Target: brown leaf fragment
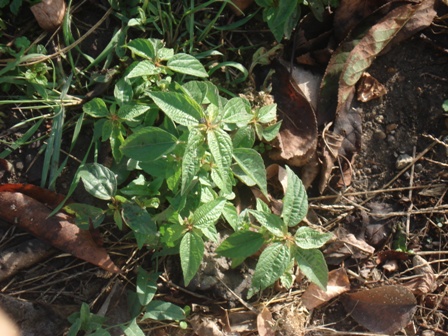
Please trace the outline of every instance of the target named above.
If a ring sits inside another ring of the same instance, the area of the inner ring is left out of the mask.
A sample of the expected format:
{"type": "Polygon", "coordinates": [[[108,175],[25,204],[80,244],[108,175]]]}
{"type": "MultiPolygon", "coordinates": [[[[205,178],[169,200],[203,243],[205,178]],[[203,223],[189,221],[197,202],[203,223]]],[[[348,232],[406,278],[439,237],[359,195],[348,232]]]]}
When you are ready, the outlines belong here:
{"type": "Polygon", "coordinates": [[[402,284],[416,295],[421,295],[431,293],[435,291],[438,286],[436,280],[436,275],[430,265],[425,259],[418,255],[413,256],[413,266],[416,267],[414,273],[420,276],[418,278],[412,279],[402,284]]]}
{"type": "Polygon", "coordinates": [[[12,276],[21,270],[30,267],[51,256],[56,251],[48,244],[36,239],[31,239],[11,248],[4,250],[0,253],[0,282],[12,276]]]}
{"type": "Polygon", "coordinates": [[[59,249],[69,253],[76,257],[89,262],[102,268],[110,272],[119,273],[120,269],[116,266],[110,258],[105,249],[98,247],[93,240],[89,231],[81,230],[77,225],[73,223],[73,218],[64,213],[59,213],[49,218],[51,211],[45,205],[30,197],[18,192],[0,192],[0,218],[10,223],[18,226],[44,241],[59,249]]]}
{"type": "Polygon", "coordinates": [[[310,159],[302,168],[300,177],[305,188],[306,189],[308,189],[319,174],[321,165],[317,153],[317,151],[310,159]]]}
{"type": "Polygon", "coordinates": [[[240,332],[245,332],[256,331],[257,327],[257,316],[254,312],[244,311],[242,312],[233,312],[229,313],[228,317],[231,330],[231,332],[235,333],[240,332]]]}
{"type": "Polygon", "coordinates": [[[66,5],[64,0],[42,0],[42,1],[30,7],[30,8],[38,23],[41,28],[47,31],[53,31],[59,27],[62,23],[65,13],[66,9],[66,5]]]}
{"type": "Polygon", "coordinates": [[[347,274],[344,268],[339,268],[329,272],[327,288],[326,292],[312,282],[302,296],[302,300],[306,308],[309,310],[313,309],[348,291],[350,290],[350,282],[347,274]]]}
{"type": "Polygon", "coordinates": [[[216,319],[206,316],[194,315],[190,320],[190,322],[193,328],[195,335],[202,336],[224,336],[224,334],[220,329],[217,323],[216,319]]]}
{"type": "Polygon", "coordinates": [[[333,232],[335,236],[335,240],[324,250],[325,257],[328,264],[336,265],[346,259],[350,257],[357,259],[365,259],[369,257],[374,253],[375,249],[364,241],[357,238],[354,234],[350,233],[344,228],[340,227],[333,232]]]}
{"type": "Polygon", "coordinates": [[[357,292],[345,294],[341,299],[345,309],[351,315],[353,319],[366,328],[373,332],[392,335],[396,332],[404,328],[411,320],[416,308],[416,300],[413,294],[409,290],[402,286],[383,286],[374,289],[362,290],[357,292]]]}
{"type": "Polygon", "coordinates": [[[36,186],[31,184],[13,183],[14,184],[4,184],[0,185],[0,192],[8,191],[9,192],[18,192],[28,196],[46,205],[51,209],[55,208],[65,200],[65,196],[54,192],[50,190],[36,186]]]}
{"type": "Polygon", "coordinates": [[[390,47],[399,43],[409,38],[425,28],[430,26],[437,14],[434,8],[435,4],[435,0],[421,0],[417,6],[416,4],[416,9],[412,17],[408,21],[404,27],[398,33],[393,39],[387,48],[382,52],[384,53],[388,51],[390,47]]]}
{"type": "Polygon", "coordinates": [[[357,100],[362,102],[366,102],[375,99],[379,98],[387,93],[387,89],[373,77],[368,73],[364,72],[357,86],[357,100]]]}
{"type": "Polygon", "coordinates": [[[340,135],[328,130],[329,125],[323,130],[321,139],[322,147],[322,160],[321,177],[319,183],[319,192],[322,194],[327,186],[329,180],[333,169],[335,160],[337,159],[340,148],[341,148],[344,137],[340,135]]]}
{"type": "Polygon", "coordinates": [[[264,307],[257,317],[257,327],[258,335],[263,336],[274,336],[276,335],[275,331],[273,327],[275,324],[271,313],[267,307],[264,307]]]}
{"type": "Polygon", "coordinates": [[[272,81],[272,92],[278,107],[279,118],[282,122],[281,128],[276,140],[272,144],[274,148],[270,153],[270,157],[274,160],[286,161],[290,166],[303,166],[313,155],[317,146],[317,122],[314,110],[286,68],[279,61],[274,61],[273,64],[275,71],[272,81]]]}

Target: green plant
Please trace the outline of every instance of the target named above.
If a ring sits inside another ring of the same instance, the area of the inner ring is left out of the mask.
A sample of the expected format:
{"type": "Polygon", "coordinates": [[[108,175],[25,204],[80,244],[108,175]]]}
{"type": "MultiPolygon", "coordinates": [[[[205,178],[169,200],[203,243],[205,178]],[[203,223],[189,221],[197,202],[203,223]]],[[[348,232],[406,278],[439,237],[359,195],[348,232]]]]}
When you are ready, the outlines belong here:
{"type": "MultiPolygon", "coordinates": [[[[268,198],[268,193],[264,162],[260,154],[253,148],[257,141],[272,141],[277,133],[281,124],[276,122],[276,105],[252,109],[248,101],[239,97],[228,99],[221,96],[216,86],[208,81],[188,80],[182,83],[174,80],[184,80],[186,75],[206,77],[207,73],[199,62],[186,54],[176,54],[159,40],[136,39],[127,44],[135,58],[144,59],[133,62],[115,86],[115,100],[108,106],[104,100],[97,98],[84,105],[83,112],[97,119],[95,127],[98,138],[111,141],[112,153],[116,161],[125,167],[125,172],[134,171],[139,175],[128,184],[119,187],[114,172],[99,164],[86,164],[79,174],[88,192],[101,199],[110,201],[108,212],[120,228],[125,224],[131,228],[139,247],[162,248],[162,253],[179,253],[185,284],[189,283],[199,268],[204,251],[204,238],[218,242],[217,222],[223,215],[235,231],[219,248],[218,252],[233,259],[235,266],[265,244],[256,270],[250,295],[269,286],[280,277],[285,284],[291,284],[287,277],[296,261],[308,277],[322,287],[326,286],[327,268],[319,249],[330,237],[305,227],[298,229],[293,236],[289,231],[303,219],[307,210],[307,197],[299,178],[287,167],[288,188],[283,199],[284,206],[281,216],[274,215],[267,205],[258,199],[256,210],[248,210],[238,216],[231,201],[234,197],[233,189],[239,181],[251,187],[256,187],[268,198]],[[236,242],[251,237],[251,249],[239,249],[236,242]],[[255,219],[261,226],[254,225],[248,215],[255,219]]],[[[70,204],[70,209],[81,219],[86,212],[84,223],[90,221],[98,226],[104,212],[70,204]]],[[[119,172],[118,179],[126,179],[119,172]]]]}
{"type": "Polygon", "coordinates": [[[326,7],[336,7],[340,1],[337,0],[256,0],[256,3],[263,8],[263,20],[268,23],[269,28],[278,42],[279,42],[284,38],[289,39],[298,22],[301,17],[301,5],[307,5],[311,10],[317,19],[321,21],[326,7]]]}

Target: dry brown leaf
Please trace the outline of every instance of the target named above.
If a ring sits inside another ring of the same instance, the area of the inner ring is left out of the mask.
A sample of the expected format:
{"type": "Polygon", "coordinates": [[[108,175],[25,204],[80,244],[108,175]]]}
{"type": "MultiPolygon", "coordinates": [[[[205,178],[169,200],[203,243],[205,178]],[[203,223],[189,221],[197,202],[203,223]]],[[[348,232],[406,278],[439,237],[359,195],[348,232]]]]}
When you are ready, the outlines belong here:
{"type": "Polygon", "coordinates": [[[326,187],[330,178],[334,165],[334,163],[338,156],[339,151],[342,145],[344,138],[340,135],[330,131],[328,129],[331,124],[328,124],[325,128],[322,133],[321,141],[322,155],[322,162],[321,177],[319,183],[319,191],[322,195],[326,187]]]}
{"type": "Polygon", "coordinates": [[[286,161],[290,166],[302,166],[314,155],[317,145],[317,122],[314,110],[291,76],[286,68],[279,61],[273,61],[275,72],[272,79],[272,92],[278,107],[279,118],[282,122],[281,128],[276,140],[272,143],[273,149],[270,153],[270,157],[274,160],[286,161]]]}
{"type": "Polygon", "coordinates": [[[256,331],[257,327],[257,316],[255,313],[247,311],[243,311],[241,312],[232,312],[228,314],[228,316],[231,332],[245,332],[256,331]]]}
{"type": "Polygon", "coordinates": [[[302,300],[307,309],[310,310],[315,308],[344,293],[350,290],[350,282],[346,272],[344,268],[338,268],[340,269],[333,270],[329,272],[327,288],[326,292],[312,282],[302,296],[302,300]]]}
{"type": "Polygon", "coordinates": [[[305,188],[306,189],[308,189],[319,174],[321,167],[321,166],[317,152],[310,158],[310,159],[305,166],[302,167],[301,173],[300,177],[305,188]]]}
{"type": "Polygon", "coordinates": [[[41,2],[34,5],[30,7],[30,8],[38,23],[41,28],[47,31],[53,31],[57,29],[62,23],[65,13],[66,9],[66,5],[64,0],[42,0],[41,2]]]}
{"type": "Polygon", "coordinates": [[[435,291],[438,286],[436,280],[436,276],[432,268],[426,260],[418,255],[413,256],[413,266],[417,268],[413,271],[417,274],[421,276],[419,277],[408,281],[402,284],[416,295],[421,295],[431,293],[435,291]]]}
{"type": "Polygon", "coordinates": [[[345,309],[357,322],[373,332],[392,335],[406,326],[411,320],[417,306],[415,297],[409,290],[402,286],[384,286],[380,287],[346,294],[340,298],[345,309]]]}
{"type": "Polygon", "coordinates": [[[263,336],[274,336],[276,335],[275,330],[274,331],[273,327],[275,324],[271,313],[267,307],[264,307],[257,317],[257,327],[258,335],[263,336]]]}
{"type": "Polygon", "coordinates": [[[224,336],[224,334],[220,329],[215,319],[206,316],[194,315],[190,320],[190,322],[193,328],[195,334],[199,336],[224,336]]]}
{"type": "Polygon", "coordinates": [[[51,211],[48,207],[33,198],[18,192],[0,192],[0,218],[12,224],[14,224],[26,230],[38,238],[48,243],[57,248],[100,267],[110,272],[119,273],[120,269],[116,266],[110,258],[105,249],[98,247],[95,243],[89,231],[81,230],[77,225],[73,223],[73,218],[62,212],[50,217],[51,211]]]}
{"type": "Polygon", "coordinates": [[[324,254],[328,264],[338,264],[342,261],[349,257],[352,257],[356,259],[365,259],[369,257],[374,253],[375,249],[364,241],[359,239],[345,229],[340,227],[333,232],[335,236],[335,240],[324,250],[324,254]]]}
{"type": "Polygon", "coordinates": [[[380,97],[387,93],[387,89],[373,77],[368,73],[364,72],[357,86],[357,100],[362,102],[366,102],[380,97]]]}

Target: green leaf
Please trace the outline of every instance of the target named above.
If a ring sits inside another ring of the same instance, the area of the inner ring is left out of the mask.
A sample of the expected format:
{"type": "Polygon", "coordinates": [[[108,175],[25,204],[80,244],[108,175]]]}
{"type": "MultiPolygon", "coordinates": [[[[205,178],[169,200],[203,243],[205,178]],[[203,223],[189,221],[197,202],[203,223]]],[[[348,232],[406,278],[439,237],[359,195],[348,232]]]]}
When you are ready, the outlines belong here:
{"type": "Polygon", "coordinates": [[[154,92],[149,92],[149,95],[154,101],[157,106],[171,119],[178,124],[186,126],[194,126],[199,124],[204,117],[204,113],[201,106],[188,95],[176,92],[154,92]]]}
{"type": "Polygon", "coordinates": [[[282,122],[281,121],[277,123],[263,128],[262,132],[262,136],[265,140],[269,142],[275,139],[278,134],[279,133],[282,122]]]}
{"type": "Polygon", "coordinates": [[[236,97],[229,100],[224,107],[223,116],[223,122],[236,124],[240,127],[246,126],[252,119],[253,115],[249,113],[250,111],[250,105],[248,105],[247,101],[240,97],[236,97]]]}
{"type": "Polygon", "coordinates": [[[185,286],[187,286],[193,278],[197,272],[201,264],[204,252],[204,243],[202,239],[198,234],[193,231],[190,231],[185,234],[181,241],[180,246],[179,252],[181,261],[181,266],[183,273],[185,286]]]}
{"type": "Polygon", "coordinates": [[[270,213],[261,212],[257,210],[250,210],[249,213],[264,227],[270,232],[274,235],[278,237],[284,237],[287,231],[286,225],[280,217],[274,214],[270,213]]]}
{"type": "Polygon", "coordinates": [[[176,72],[204,78],[205,77],[209,77],[204,67],[194,56],[182,53],[176,54],[168,60],[167,65],[168,68],[176,72]]]}
{"type": "Polygon", "coordinates": [[[218,172],[223,181],[227,180],[227,176],[229,175],[233,149],[232,142],[230,136],[225,131],[220,128],[217,128],[208,130],[207,134],[207,138],[208,146],[214,162],[216,164],[218,172]]]}
{"type": "Polygon", "coordinates": [[[139,301],[142,306],[145,306],[152,301],[157,290],[157,280],[160,274],[153,272],[149,273],[141,267],[138,270],[136,284],[136,291],[139,301]]]}
{"type": "Polygon", "coordinates": [[[103,222],[105,215],[104,211],[100,208],[98,208],[88,204],[76,203],[71,203],[63,207],[65,211],[70,214],[75,215],[75,221],[76,225],[85,230],[89,229],[91,224],[95,229],[103,222]]]}
{"type": "Polygon", "coordinates": [[[142,320],[149,318],[155,320],[172,320],[177,321],[185,319],[185,313],[183,309],[178,306],[171,303],[157,300],[152,300],[146,307],[146,313],[143,315],[142,320]]]}
{"type": "Polygon", "coordinates": [[[81,179],[87,192],[88,192],[95,197],[104,200],[109,200],[116,195],[117,187],[117,183],[115,174],[111,170],[104,166],[100,164],[96,163],[86,164],[79,172],[79,176],[81,179]]]}
{"type": "Polygon", "coordinates": [[[236,176],[244,183],[249,186],[257,185],[259,187],[263,194],[267,196],[267,187],[266,172],[263,159],[259,153],[253,149],[247,148],[236,148],[233,152],[233,158],[237,164],[233,166],[233,171],[236,176]]]}
{"type": "Polygon", "coordinates": [[[258,251],[262,246],[265,241],[263,235],[257,232],[249,231],[237,231],[224,240],[221,244],[216,250],[216,253],[222,256],[229,258],[247,257],[252,255],[258,251]]]}
{"type": "Polygon", "coordinates": [[[324,290],[326,290],[328,279],[328,270],[326,262],[324,257],[321,251],[317,249],[308,249],[294,248],[294,257],[299,266],[300,269],[303,273],[309,280],[317,285],[324,290]]]}
{"type": "Polygon", "coordinates": [[[116,102],[120,105],[127,103],[129,103],[133,98],[133,90],[131,85],[126,79],[122,78],[116,82],[116,83],[114,87],[114,95],[116,102]]]}
{"type": "Polygon", "coordinates": [[[320,248],[330,239],[334,236],[330,233],[321,233],[308,227],[300,227],[296,232],[294,236],[296,245],[301,248],[304,249],[320,248]]]}
{"type": "Polygon", "coordinates": [[[128,43],[127,47],[135,54],[141,57],[149,59],[154,59],[156,55],[155,50],[153,45],[149,40],[141,38],[140,38],[132,40],[128,43]]]}
{"type": "Polygon", "coordinates": [[[155,66],[151,61],[145,60],[136,63],[125,77],[125,79],[138,78],[136,77],[150,76],[159,74],[161,71],[161,69],[155,66]]]}
{"type": "Polygon", "coordinates": [[[243,127],[238,128],[232,138],[233,147],[236,148],[251,148],[254,146],[255,140],[255,132],[252,126],[248,125],[243,127]]]}
{"type": "Polygon", "coordinates": [[[197,174],[200,168],[200,161],[201,157],[204,153],[202,146],[205,142],[205,138],[201,131],[193,127],[190,131],[182,162],[182,173],[181,194],[183,195],[186,191],[197,174]]]}
{"type": "Polygon", "coordinates": [[[97,118],[104,117],[108,117],[110,114],[108,109],[104,101],[100,98],[95,98],[83,105],[83,111],[87,114],[93,117],[97,118]]]}
{"type": "Polygon", "coordinates": [[[152,219],[149,213],[138,205],[132,202],[127,202],[122,204],[122,213],[123,219],[128,226],[134,231],[141,234],[151,236],[157,236],[158,234],[156,225],[152,219]]]}
{"type": "Polygon", "coordinates": [[[148,111],[151,107],[147,105],[130,104],[126,104],[121,106],[120,107],[117,113],[117,114],[120,118],[125,120],[127,121],[134,122],[138,120],[136,118],[148,111]]]}
{"type": "Polygon", "coordinates": [[[204,98],[206,97],[208,89],[208,85],[204,82],[198,81],[190,81],[186,83],[181,86],[185,89],[186,89],[190,96],[197,102],[201,104],[204,103],[204,98]]]}
{"type": "Polygon", "coordinates": [[[301,180],[297,176],[288,166],[286,166],[287,176],[287,186],[283,202],[282,218],[289,227],[297,225],[301,221],[304,219],[308,211],[308,200],[307,196],[306,191],[301,180]]]}
{"type": "Polygon", "coordinates": [[[138,130],[126,139],[120,148],[124,155],[139,161],[153,161],[171,152],[175,147],[177,143],[176,137],[160,128],[156,127],[146,127],[138,130]]]}
{"type": "Polygon", "coordinates": [[[123,326],[121,327],[123,330],[126,336],[145,336],[145,334],[138,325],[136,319],[134,318],[127,326],[123,326]]]}
{"type": "Polygon", "coordinates": [[[265,106],[264,106],[259,109],[257,115],[257,121],[260,123],[269,123],[275,120],[277,116],[277,104],[273,104],[265,106]]]}
{"type": "Polygon", "coordinates": [[[252,297],[255,294],[273,284],[276,280],[280,278],[287,269],[291,259],[289,248],[283,244],[278,242],[270,245],[261,253],[253,275],[251,287],[248,292],[248,298],[252,297]]]}
{"type": "Polygon", "coordinates": [[[446,112],[448,112],[448,100],[445,100],[442,105],[443,110],[446,112]]]}
{"type": "Polygon", "coordinates": [[[226,200],[220,197],[211,202],[202,205],[193,213],[192,222],[193,226],[200,229],[212,226],[214,226],[217,221],[221,215],[223,211],[225,204],[226,200]]]}

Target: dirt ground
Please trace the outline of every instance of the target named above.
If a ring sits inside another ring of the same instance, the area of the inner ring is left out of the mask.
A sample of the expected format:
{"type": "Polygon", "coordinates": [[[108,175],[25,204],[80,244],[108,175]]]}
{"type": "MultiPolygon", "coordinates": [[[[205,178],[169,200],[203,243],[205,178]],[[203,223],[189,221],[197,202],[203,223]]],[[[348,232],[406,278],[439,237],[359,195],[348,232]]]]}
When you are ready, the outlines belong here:
{"type": "MultiPolygon", "coordinates": [[[[350,271],[353,290],[366,284],[401,284],[410,274],[411,260],[400,261],[396,269],[388,271],[376,263],[377,252],[393,249],[400,232],[406,232],[408,247],[429,261],[437,277],[437,290],[418,297],[418,307],[410,327],[406,329],[406,335],[448,335],[448,304],[443,302],[448,290],[448,204],[448,115],[442,110],[442,102],[448,98],[448,53],[419,35],[394,47],[391,51],[375,60],[368,72],[387,88],[387,95],[366,103],[354,102],[354,107],[362,109],[363,143],[354,163],[352,184],[343,191],[326,190],[324,195],[310,195],[310,220],[328,230],[343,227],[356,234],[369,234],[360,231],[366,221],[365,213],[374,212],[377,216],[367,215],[368,224],[380,224],[385,239],[377,243],[375,255],[363,260],[347,259],[344,264],[350,271]],[[405,171],[397,165],[410,164],[405,171]],[[437,303],[431,307],[429,298],[437,303]]],[[[355,335],[367,331],[350,318],[337,298],[310,312],[301,305],[301,296],[309,283],[300,278],[289,293],[277,288],[267,291],[259,301],[245,303],[243,294],[249,283],[242,284],[224,272],[231,272],[226,264],[216,260],[212,255],[209,262],[215,262],[210,277],[220,279],[201,291],[195,287],[183,288],[179,282],[180,270],[176,258],[161,262],[159,266],[166,270],[161,279],[158,298],[184,306],[192,306],[192,314],[187,321],[197,325],[197,318],[208,322],[209,329],[203,329],[202,335],[220,335],[212,328],[232,325],[240,327],[221,335],[256,335],[256,325],[253,307],[259,309],[267,304],[273,316],[277,335],[355,335]]],[[[43,312],[32,320],[55,320],[66,326],[65,317],[78,310],[82,302],[89,303],[93,312],[99,312],[108,298],[115,304],[109,305],[112,324],[126,321],[124,293],[128,290],[134,291],[135,266],[141,264],[150,270],[152,261],[148,252],[139,252],[134,245],[124,240],[109,221],[104,232],[105,246],[118,265],[126,265],[127,273],[113,276],[67,254],[56,251],[37,264],[0,283],[0,291],[3,295],[32,302],[43,312]]],[[[42,141],[35,141],[13,152],[7,159],[14,166],[13,170],[4,168],[0,175],[0,182],[19,182],[39,184],[42,158],[38,154],[42,141]]],[[[0,252],[32,237],[18,229],[3,223],[0,227],[0,252]]],[[[192,329],[180,330],[175,324],[169,325],[159,322],[148,322],[144,329],[151,335],[194,335],[192,329]]],[[[5,129],[0,132],[0,139],[15,140],[27,130],[20,129],[10,133],[8,128],[32,112],[13,109],[5,129]]],[[[73,160],[61,178],[59,186],[61,193],[67,189],[76,164],[73,160]]],[[[247,265],[245,269],[238,269],[234,275],[237,279],[250,277],[252,267],[247,265]]],[[[95,201],[80,190],[74,195],[75,201],[95,201]]],[[[330,269],[338,267],[330,264],[330,269]]]]}

